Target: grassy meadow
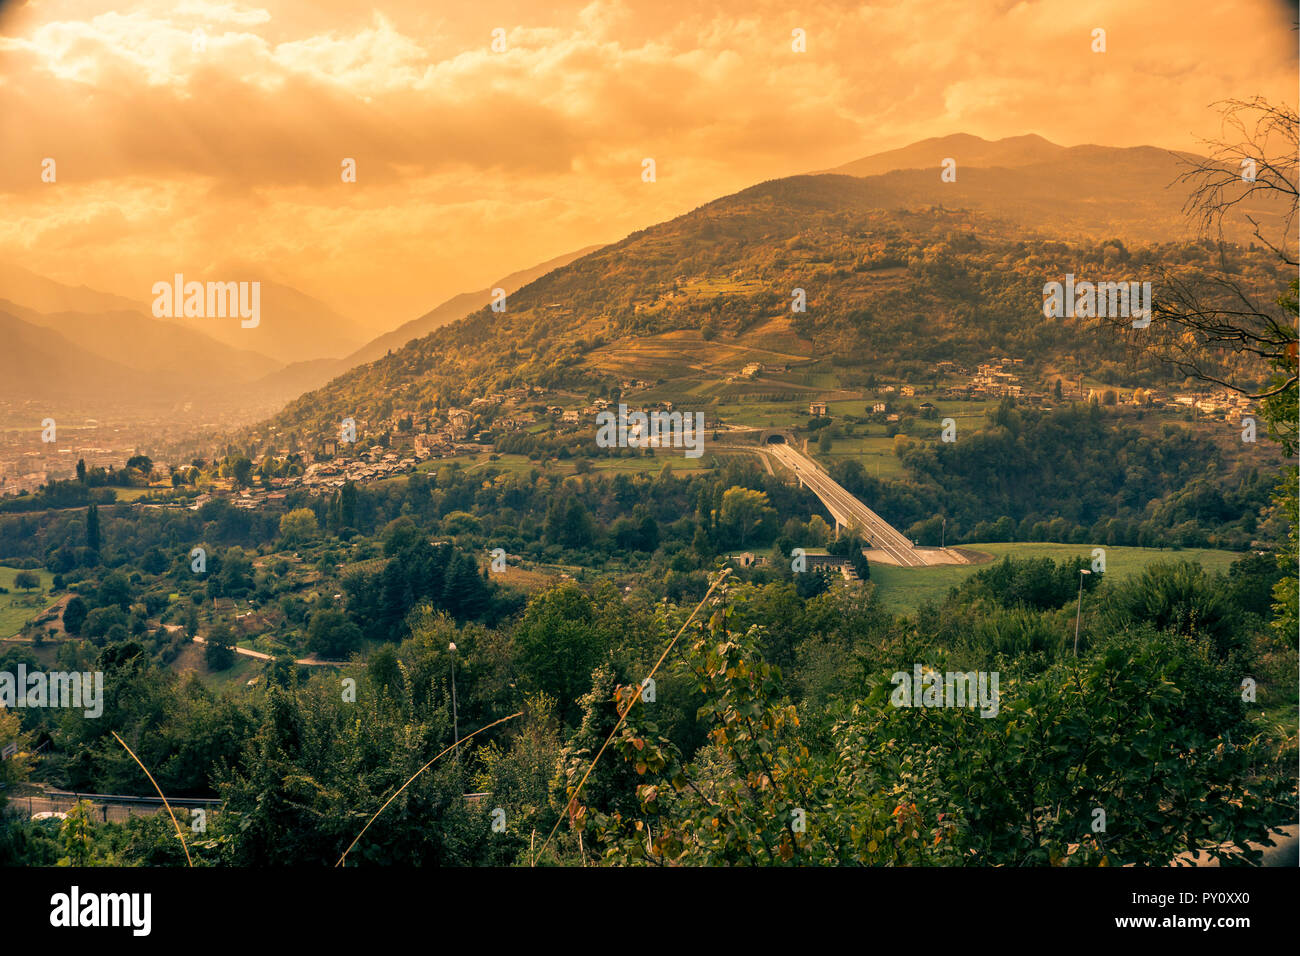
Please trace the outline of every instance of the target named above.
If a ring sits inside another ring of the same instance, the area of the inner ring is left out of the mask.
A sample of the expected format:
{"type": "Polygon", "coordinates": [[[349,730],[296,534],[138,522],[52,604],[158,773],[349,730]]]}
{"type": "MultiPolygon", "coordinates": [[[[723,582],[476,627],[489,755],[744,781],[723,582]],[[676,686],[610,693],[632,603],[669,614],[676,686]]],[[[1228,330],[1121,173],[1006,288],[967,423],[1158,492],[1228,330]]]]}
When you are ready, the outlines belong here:
{"type": "Polygon", "coordinates": [[[36,617],[52,603],[48,593],[53,577],[51,573],[43,569],[34,570],[41,580],[40,589],[28,592],[18,589],[13,581],[21,569],[0,566],[0,585],[11,593],[0,594],[0,638],[9,637],[19,632],[27,621],[36,617]]]}
{"type": "MultiPolygon", "coordinates": [[[[969,575],[1008,555],[1019,557],[1050,557],[1054,562],[1080,556],[1090,556],[1095,545],[1079,545],[1031,542],[1001,542],[960,545],[963,550],[981,552],[991,558],[979,564],[914,568],[905,568],[872,563],[871,580],[876,584],[878,597],[894,613],[911,613],[926,601],[941,603],[951,588],[958,585],[969,575]]],[[[1183,560],[1198,562],[1209,572],[1225,571],[1244,554],[1220,550],[1179,550],[1130,547],[1107,547],[1106,551],[1106,570],[1112,580],[1121,580],[1153,563],[1183,560]]]]}

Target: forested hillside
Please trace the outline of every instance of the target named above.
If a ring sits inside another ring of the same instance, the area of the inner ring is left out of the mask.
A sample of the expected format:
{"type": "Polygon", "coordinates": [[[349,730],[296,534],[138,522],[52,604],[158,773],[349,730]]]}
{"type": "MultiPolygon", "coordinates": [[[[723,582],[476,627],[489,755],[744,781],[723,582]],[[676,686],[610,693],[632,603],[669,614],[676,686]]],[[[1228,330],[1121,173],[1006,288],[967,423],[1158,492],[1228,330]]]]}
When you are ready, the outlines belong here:
{"type": "MultiPolygon", "coordinates": [[[[498,389],[520,384],[608,389],[618,381],[593,352],[611,343],[678,330],[700,330],[706,338],[760,340],[773,320],[792,322],[793,349],[846,371],[901,376],[926,374],[941,360],[969,366],[996,356],[1022,358],[1032,369],[1113,374],[1134,385],[1165,383],[1169,377],[1151,360],[1135,365],[1123,342],[1087,319],[1046,319],[1042,311],[1043,285],[1071,274],[1111,281],[1152,281],[1159,298],[1162,277],[1214,266],[1255,291],[1281,287],[1281,273],[1274,256],[1263,248],[1228,248],[1197,241],[1140,244],[1093,231],[1093,238],[1062,240],[1071,230],[1054,221],[1051,231],[1033,225],[1035,207],[1020,218],[956,209],[934,188],[898,187],[890,177],[814,176],[768,182],[638,233],[538,279],[508,298],[504,313],[486,308],[301,398],[268,424],[270,431],[303,435],[328,434],[342,417],[379,418],[395,407],[424,409],[463,403],[498,389]],[[791,312],[795,289],[806,293],[806,312],[791,312]]],[[[1243,356],[1236,373],[1266,377],[1243,356]]],[[[1115,213],[1128,225],[1134,212],[1115,213]]]]}

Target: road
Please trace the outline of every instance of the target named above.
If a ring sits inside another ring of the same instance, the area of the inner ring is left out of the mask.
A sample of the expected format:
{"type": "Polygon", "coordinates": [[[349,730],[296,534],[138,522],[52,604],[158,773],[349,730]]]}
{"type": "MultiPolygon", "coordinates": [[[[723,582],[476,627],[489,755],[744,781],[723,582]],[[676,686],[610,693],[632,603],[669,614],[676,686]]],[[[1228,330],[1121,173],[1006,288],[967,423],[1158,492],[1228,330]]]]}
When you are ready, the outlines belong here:
{"type": "MultiPolygon", "coordinates": [[[[165,810],[161,800],[155,797],[137,797],[125,795],[76,793],[39,788],[41,792],[11,795],[8,806],[10,810],[26,813],[29,818],[38,813],[66,813],[81,799],[93,804],[93,815],[106,822],[122,822],[136,816],[149,816],[165,810]]],[[[204,808],[209,813],[218,812],[221,801],[216,799],[196,798],[168,798],[182,820],[188,816],[182,809],[204,808]]]]}
{"type": "MultiPolygon", "coordinates": [[[[8,811],[24,813],[29,819],[39,813],[65,814],[79,801],[86,801],[92,804],[94,817],[107,822],[123,822],[133,817],[154,815],[165,810],[162,800],[156,797],[140,797],[129,795],[77,793],[57,790],[39,786],[34,793],[11,794],[9,798],[8,811]]],[[[214,798],[170,797],[168,801],[183,824],[190,818],[190,810],[203,809],[209,816],[222,812],[223,800],[214,798]]],[[[467,802],[472,804],[491,797],[491,792],[475,792],[462,795],[467,802]]]]}
{"type": "MultiPolygon", "coordinates": [[[[236,654],[264,661],[274,661],[276,656],[236,646],[230,649],[236,654]]],[[[307,666],[348,666],[351,662],[346,661],[328,661],[305,658],[294,660],[295,664],[307,666]]],[[[202,636],[196,635],[191,639],[197,644],[205,646],[208,642],[202,636]]],[[[180,626],[173,625],[168,627],[178,629],[180,626]]]]}
{"type": "Polygon", "coordinates": [[[776,443],[763,446],[762,450],[788,469],[824,503],[838,524],[856,528],[873,547],[869,557],[873,560],[905,567],[919,567],[941,564],[969,564],[964,556],[950,549],[925,548],[917,549],[910,540],[836,482],[815,462],[787,443],[776,443]]]}
{"type": "Polygon", "coordinates": [[[786,443],[767,445],[767,450],[774,458],[793,472],[802,484],[808,487],[822,500],[838,524],[856,528],[864,535],[873,548],[889,558],[891,563],[909,567],[924,566],[926,562],[916,555],[913,543],[826,474],[814,461],[786,443]]]}

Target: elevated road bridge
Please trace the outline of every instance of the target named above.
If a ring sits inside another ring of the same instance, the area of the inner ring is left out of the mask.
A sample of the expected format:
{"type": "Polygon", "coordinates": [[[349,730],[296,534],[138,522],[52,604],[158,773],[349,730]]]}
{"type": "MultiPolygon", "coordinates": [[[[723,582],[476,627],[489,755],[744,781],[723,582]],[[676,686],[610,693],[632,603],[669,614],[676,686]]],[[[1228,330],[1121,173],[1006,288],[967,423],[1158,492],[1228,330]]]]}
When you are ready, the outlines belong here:
{"type": "Polygon", "coordinates": [[[870,559],[880,563],[908,567],[970,563],[966,556],[953,549],[939,548],[918,548],[910,540],[835,481],[814,460],[800,452],[791,442],[789,434],[781,431],[763,432],[758,451],[782,466],[821,500],[835,521],[837,532],[842,527],[856,530],[871,544],[870,559]]]}

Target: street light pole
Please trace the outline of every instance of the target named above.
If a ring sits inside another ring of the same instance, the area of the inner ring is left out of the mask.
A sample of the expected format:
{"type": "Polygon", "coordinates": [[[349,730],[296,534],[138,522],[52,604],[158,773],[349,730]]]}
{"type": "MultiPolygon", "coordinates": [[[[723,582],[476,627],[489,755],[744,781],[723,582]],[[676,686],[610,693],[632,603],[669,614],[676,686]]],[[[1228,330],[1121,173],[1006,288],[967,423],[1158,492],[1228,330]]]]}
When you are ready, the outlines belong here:
{"type": "Polygon", "coordinates": [[[457,651],[457,645],[452,641],[449,645],[449,651],[451,654],[451,683],[453,703],[453,730],[454,738],[455,758],[458,763],[459,757],[459,752],[458,745],[459,741],[457,708],[455,682],[455,655],[457,651]]]}
{"type": "Polygon", "coordinates": [[[946,550],[946,515],[942,517],[941,544],[941,550],[946,550]]]}
{"type": "Polygon", "coordinates": [[[1087,569],[1080,569],[1078,600],[1076,612],[1076,627],[1074,639],[1074,655],[1077,659],[1078,649],[1078,643],[1080,627],[1081,611],[1081,602],[1083,586],[1083,576],[1092,573],[1087,569]]]}

